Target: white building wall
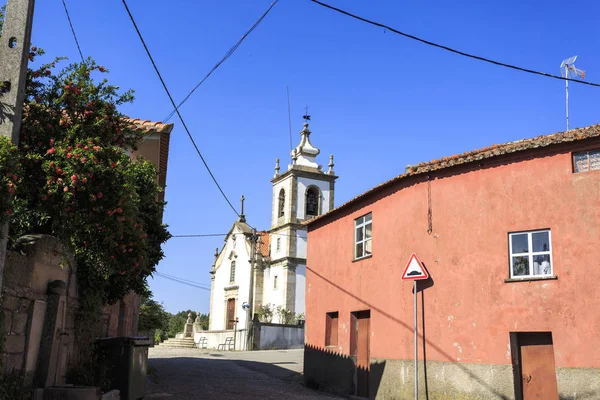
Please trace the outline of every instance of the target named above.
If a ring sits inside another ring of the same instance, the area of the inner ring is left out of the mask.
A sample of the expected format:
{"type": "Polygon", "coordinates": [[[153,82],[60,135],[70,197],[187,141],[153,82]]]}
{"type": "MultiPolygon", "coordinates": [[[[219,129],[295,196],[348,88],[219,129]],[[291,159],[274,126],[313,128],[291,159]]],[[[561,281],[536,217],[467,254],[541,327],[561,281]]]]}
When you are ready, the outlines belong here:
{"type": "Polygon", "coordinates": [[[321,193],[321,214],[329,211],[329,201],[330,195],[329,186],[329,182],[325,181],[321,181],[309,178],[299,177],[298,180],[298,192],[297,215],[297,219],[305,219],[305,209],[306,191],[309,186],[316,186],[320,189],[321,193]]]}
{"type": "Polygon", "coordinates": [[[296,243],[296,257],[306,259],[307,249],[307,232],[304,230],[298,230],[296,233],[297,240],[296,243]]]}
{"type": "Polygon", "coordinates": [[[247,314],[242,308],[243,302],[247,302],[249,297],[250,271],[249,255],[248,251],[249,247],[245,242],[245,235],[238,233],[235,240],[230,236],[216,263],[217,266],[215,276],[213,291],[210,296],[213,296],[213,308],[211,318],[210,330],[224,330],[226,326],[226,307],[227,293],[224,288],[234,286],[238,286],[237,292],[235,316],[239,319],[238,327],[245,328],[247,314]],[[231,261],[236,260],[236,270],[234,283],[230,283],[231,261]],[[238,257],[232,257],[233,252],[238,257]]]}
{"type": "Polygon", "coordinates": [[[276,260],[285,256],[286,256],[288,249],[288,241],[289,229],[277,231],[271,233],[271,239],[270,248],[271,252],[270,252],[272,260],[276,260]],[[281,249],[277,250],[277,241],[281,242],[280,243],[280,248],[281,249]]]}
{"type": "Polygon", "coordinates": [[[305,313],[305,302],[306,280],[306,265],[299,264],[296,268],[296,280],[295,303],[295,314],[305,313]]]}

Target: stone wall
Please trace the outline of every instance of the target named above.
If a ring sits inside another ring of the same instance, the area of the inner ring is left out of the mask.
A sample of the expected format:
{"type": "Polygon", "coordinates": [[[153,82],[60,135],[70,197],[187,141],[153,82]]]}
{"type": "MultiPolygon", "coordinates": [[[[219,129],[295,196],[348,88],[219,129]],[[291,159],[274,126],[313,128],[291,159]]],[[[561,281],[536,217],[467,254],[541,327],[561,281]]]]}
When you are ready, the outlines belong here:
{"type": "MultiPolygon", "coordinates": [[[[69,368],[76,364],[78,351],[75,347],[75,317],[78,306],[77,271],[73,257],[65,253],[59,241],[55,237],[44,235],[32,235],[21,239],[16,251],[7,252],[2,291],[2,329],[6,339],[5,350],[2,356],[3,373],[24,372],[27,386],[48,387],[66,383],[66,376],[69,368]]],[[[138,296],[131,294],[115,305],[106,307],[103,311],[100,337],[119,336],[134,336],[137,332],[139,301],[138,296]]]]}

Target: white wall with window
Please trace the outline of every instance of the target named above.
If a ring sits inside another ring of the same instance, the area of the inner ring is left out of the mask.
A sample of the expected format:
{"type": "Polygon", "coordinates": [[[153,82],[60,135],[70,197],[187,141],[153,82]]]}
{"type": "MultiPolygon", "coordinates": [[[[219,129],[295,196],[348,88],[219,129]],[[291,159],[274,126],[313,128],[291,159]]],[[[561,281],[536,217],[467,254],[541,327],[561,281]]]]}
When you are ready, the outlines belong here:
{"type": "Polygon", "coordinates": [[[541,230],[509,233],[510,278],[525,278],[551,276],[553,275],[551,232],[549,229],[541,230]]]}
{"type": "Polygon", "coordinates": [[[372,254],[372,214],[370,213],[355,219],[354,236],[354,258],[359,259],[367,257],[372,254]]]}

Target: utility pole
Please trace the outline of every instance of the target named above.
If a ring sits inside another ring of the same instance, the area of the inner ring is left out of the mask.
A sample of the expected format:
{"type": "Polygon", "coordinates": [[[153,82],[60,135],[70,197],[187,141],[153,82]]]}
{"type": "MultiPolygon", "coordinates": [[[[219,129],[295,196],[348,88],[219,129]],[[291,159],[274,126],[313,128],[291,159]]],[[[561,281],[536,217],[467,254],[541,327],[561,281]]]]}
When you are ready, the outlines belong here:
{"type": "Polygon", "coordinates": [[[246,322],[246,350],[252,350],[252,336],[250,330],[252,325],[251,322],[253,318],[254,306],[254,277],[256,261],[256,252],[257,238],[258,236],[255,229],[252,227],[252,232],[249,239],[251,246],[250,267],[250,276],[249,293],[248,300],[249,306],[249,310],[246,322]]]}
{"type": "MultiPolygon", "coordinates": [[[[8,0],[0,44],[0,83],[4,83],[0,95],[0,135],[8,137],[14,145],[18,145],[25,93],[26,76],[30,46],[34,7],[34,0],[8,0]]],[[[8,233],[8,224],[4,224],[0,229],[0,290],[2,286],[8,233]]]]}

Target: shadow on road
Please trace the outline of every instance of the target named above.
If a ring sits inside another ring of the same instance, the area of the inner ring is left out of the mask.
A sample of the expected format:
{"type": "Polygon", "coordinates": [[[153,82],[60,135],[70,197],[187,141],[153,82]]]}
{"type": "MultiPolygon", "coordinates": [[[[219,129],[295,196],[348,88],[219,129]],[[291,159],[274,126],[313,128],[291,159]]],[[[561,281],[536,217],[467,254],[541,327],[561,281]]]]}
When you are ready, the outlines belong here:
{"type": "Polygon", "coordinates": [[[149,368],[157,379],[149,384],[148,396],[153,399],[190,400],[201,399],[251,399],[255,398],[268,399],[330,399],[335,397],[305,387],[302,383],[302,374],[289,368],[299,364],[293,361],[276,359],[272,361],[264,362],[224,358],[215,358],[208,352],[195,357],[153,357],[149,359],[149,368]]]}

